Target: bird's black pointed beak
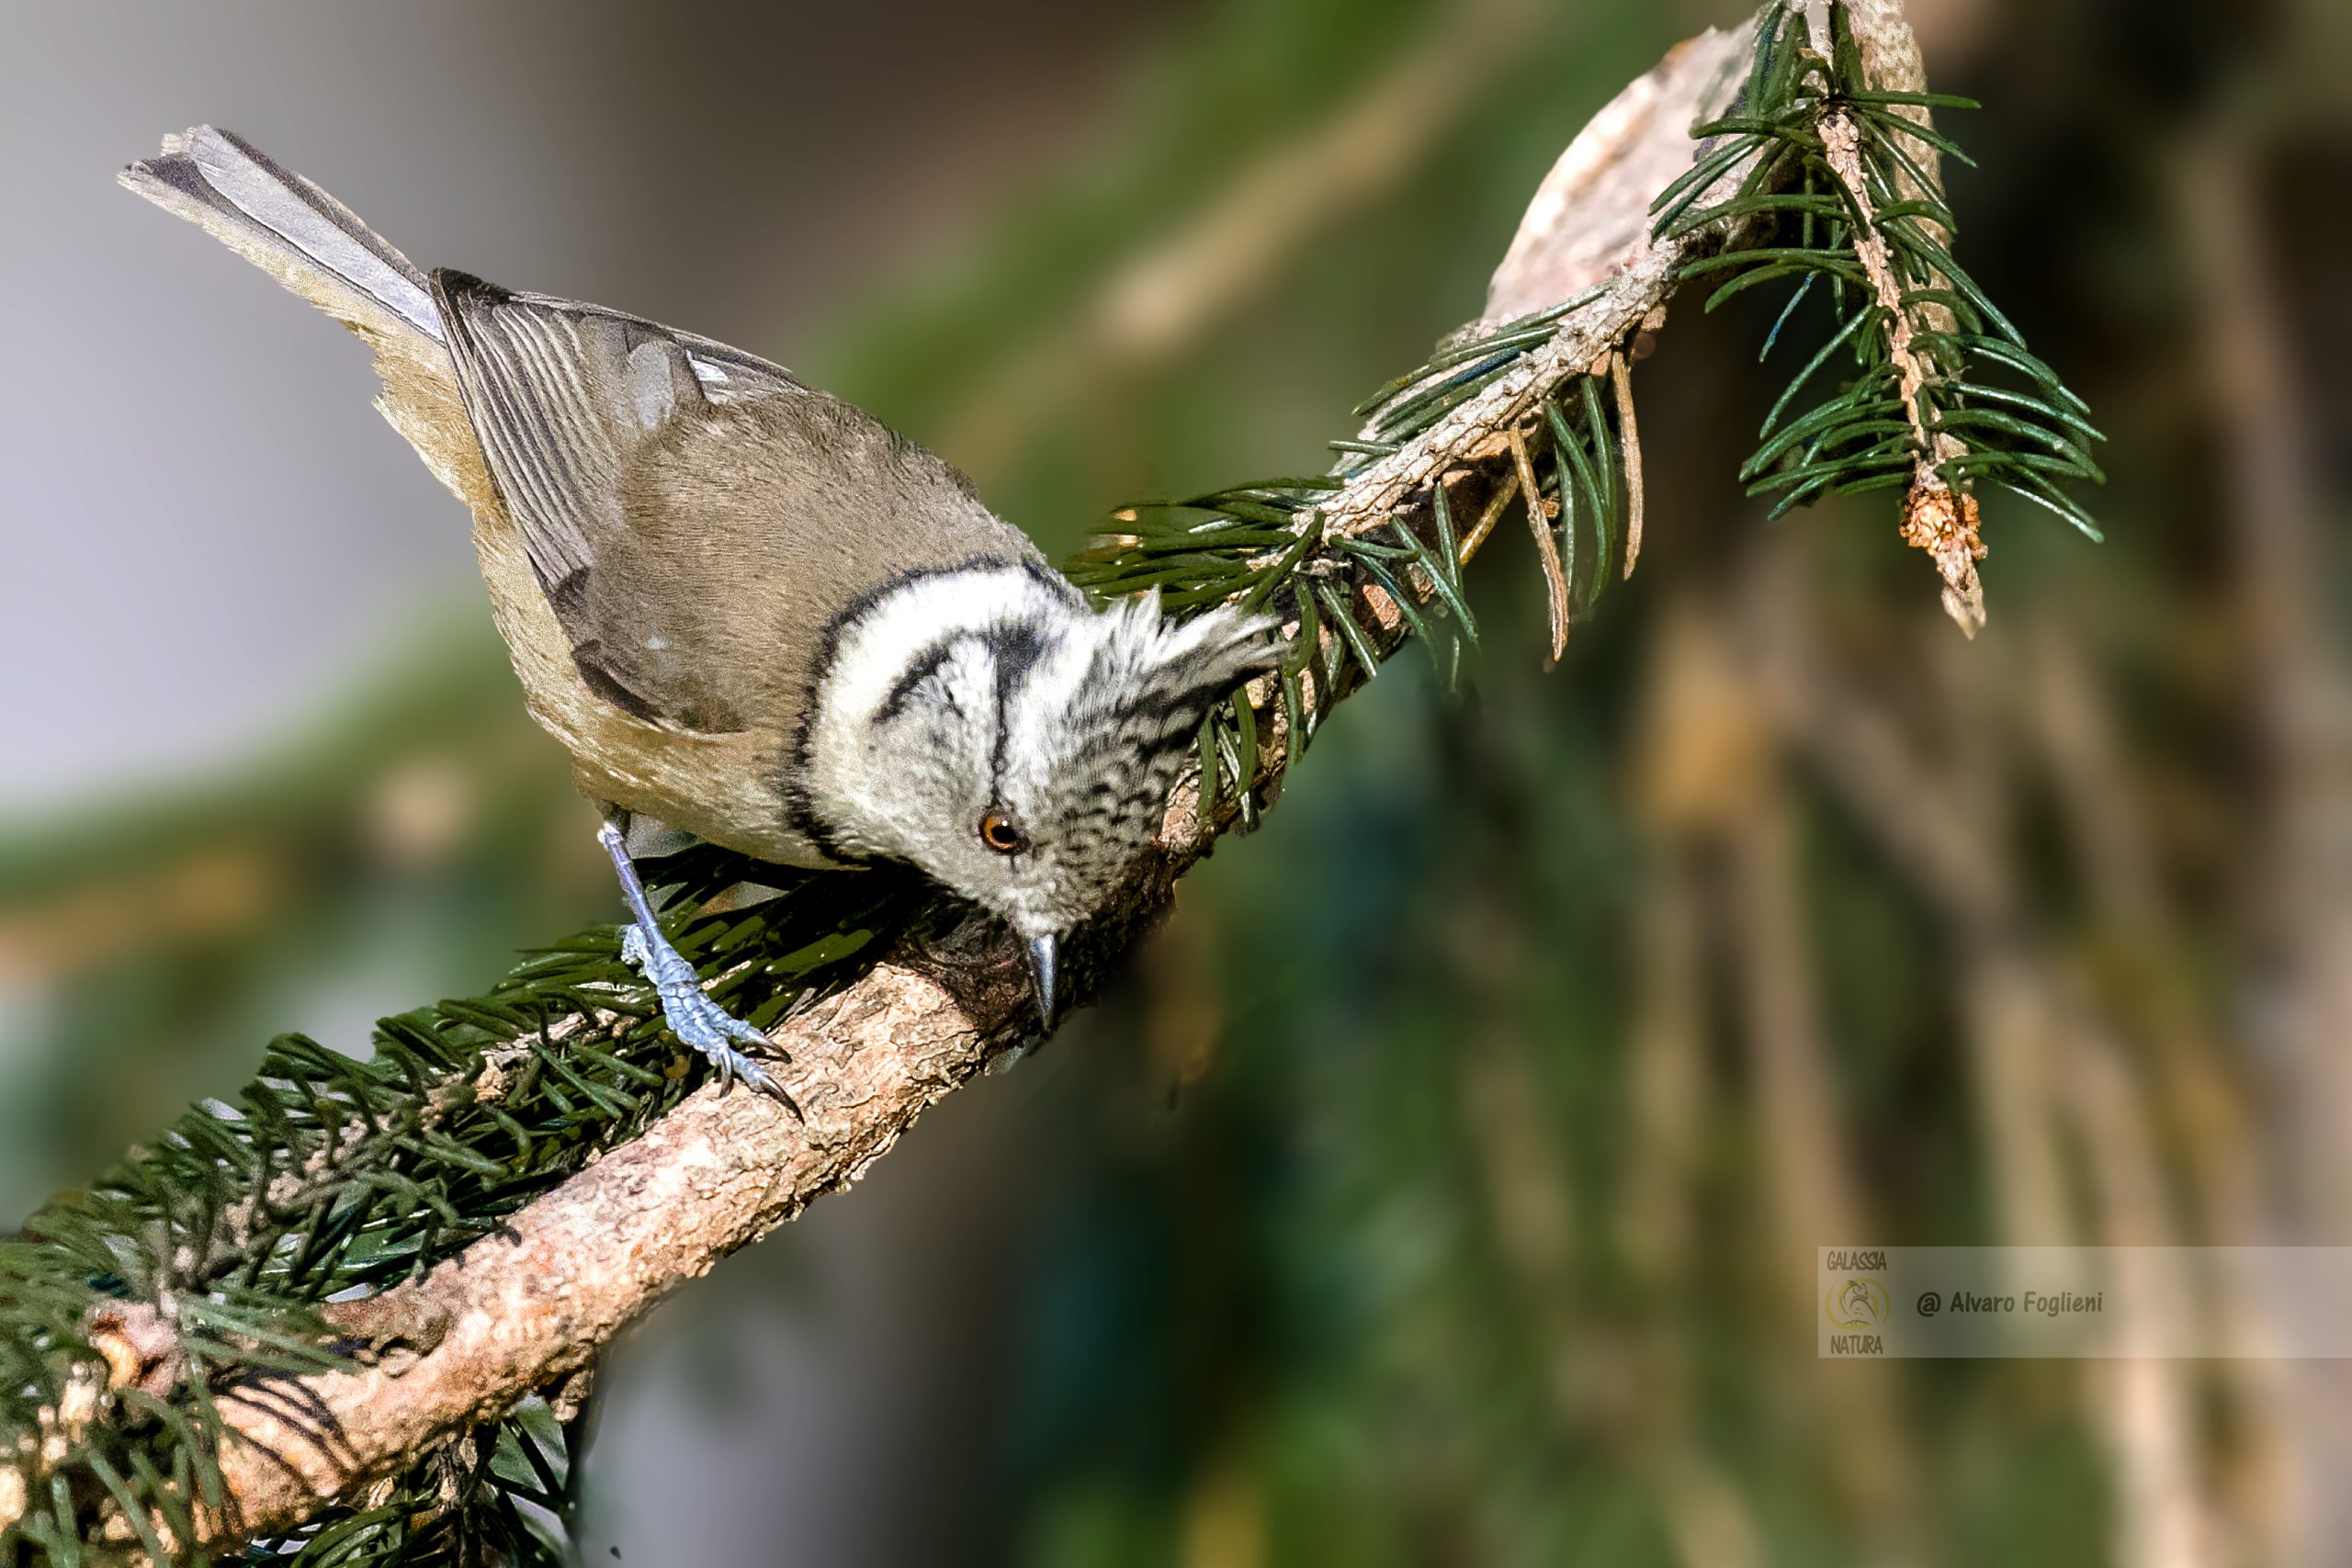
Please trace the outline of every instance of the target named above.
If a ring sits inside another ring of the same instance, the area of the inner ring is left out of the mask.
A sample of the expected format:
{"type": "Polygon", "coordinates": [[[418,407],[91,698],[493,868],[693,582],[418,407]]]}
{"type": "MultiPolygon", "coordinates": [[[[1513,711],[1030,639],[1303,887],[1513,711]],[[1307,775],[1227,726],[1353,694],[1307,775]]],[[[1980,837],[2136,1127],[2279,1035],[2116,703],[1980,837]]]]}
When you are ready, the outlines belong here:
{"type": "Polygon", "coordinates": [[[1057,937],[1049,934],[1031,938],[1027,945],[1033,969],[1036,1004],[1043,1032],[1050,1033],[1054,1027],[1057,1010],[1057,937]]]}

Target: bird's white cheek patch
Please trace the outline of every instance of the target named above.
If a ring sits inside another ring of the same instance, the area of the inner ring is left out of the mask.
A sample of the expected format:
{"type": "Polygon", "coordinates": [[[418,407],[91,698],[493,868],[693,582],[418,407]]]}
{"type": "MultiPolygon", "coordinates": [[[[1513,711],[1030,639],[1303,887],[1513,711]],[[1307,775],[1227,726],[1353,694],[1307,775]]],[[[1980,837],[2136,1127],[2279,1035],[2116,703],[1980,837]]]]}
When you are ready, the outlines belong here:
{"type": "MultiPolygon", "coordinates": [[[[988,752],[986,738],[973,733],[952,738],[962,744],[920,745],[899,722],[876,722],[921,660],[946,639],[967,633],[980,640],[995,628],[1025,623],[1050,625],[1071,615],[1071,607],[1023,568],[1006,567],[939,573],[917,579],[885,597],[846,628],[814,694],[807,784],[816,814],[831,831],[862,850],[912,860],[943,875],[962,858],[941,836],[972,833],[974,823],[941,822],[978,784],[955,775],[988,752]]],[[[952,691],[973,688],[946,707],[943,721],[994,727],[991,706],[975,694],[985,671],[943,671],[952,691]]]]}

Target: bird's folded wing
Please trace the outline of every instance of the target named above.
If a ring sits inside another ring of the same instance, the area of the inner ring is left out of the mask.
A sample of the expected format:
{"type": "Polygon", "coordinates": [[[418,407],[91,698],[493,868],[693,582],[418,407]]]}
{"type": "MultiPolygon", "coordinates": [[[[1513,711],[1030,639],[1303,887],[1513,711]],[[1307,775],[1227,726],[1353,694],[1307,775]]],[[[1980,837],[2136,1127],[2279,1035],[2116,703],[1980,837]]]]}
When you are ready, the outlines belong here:
{"type": "Polygon", "coordinates": [[[910,572],[984,562],[1043,562],[1026,537],[989,513],[960,472],[863,412],[742,352],[600,308],[500,289],[460,274],[438,272],[432,278],[467,412],[496,488],[585,681],[601,695],[639,717],[712,736],[753,728],[792,734],[830,618],[880,585],[910,572]]]}
{"type": "Polygon", "coordinates": [[[623,424],[630,345],[628,323],[604,316],[529,302],[466,275],[444,270],[433,275],[434,290],[447,326],[462,396],[495,482],[542,587],[560,604],[594,561],[594,540],[614,532],[619,522],[618,482],[625,446],[633,434],[623,424]]]}
{"type": "Polygon", "coordinates": [[[691,351],[679,333],[618,312],[503,289],[446,269],[432,276],[464,402],[496,488],[540,585],[569,638],[582,676],[602,695],[639,716],[707,733],[732,733],[749,721],[700,647],[730,610],[723,584],[684,581],[675,567],[646,572],[622,496],[631,463],[679,421],[707,418],[713,409],[704,378],[732,400],[798,389],[788,375],[750,355],[698,339],[691,351]]]}

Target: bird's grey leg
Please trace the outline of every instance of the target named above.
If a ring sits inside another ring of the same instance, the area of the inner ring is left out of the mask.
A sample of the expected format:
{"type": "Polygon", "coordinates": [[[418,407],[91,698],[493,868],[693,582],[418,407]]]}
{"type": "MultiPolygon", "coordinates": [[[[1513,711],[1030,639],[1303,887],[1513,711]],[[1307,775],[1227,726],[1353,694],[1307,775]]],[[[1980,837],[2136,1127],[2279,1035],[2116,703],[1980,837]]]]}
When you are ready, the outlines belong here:
{"type": "Polygon", "coordinates": [[[667,1025],[681,1042],[705,1054],[716,1066],[722,1087],[736,1077],[793,1107],[792,1100],[762,1066],[729,1043],[766,1046],[770,1042],[760,1031],[730,1015],[707,997],[693,966],[662,934],[628,851],[622,818],[607,818],[597,835],[611,859],[635,923],[623,931],[622,958],[642,973],[659,994],[667,1025]]]}

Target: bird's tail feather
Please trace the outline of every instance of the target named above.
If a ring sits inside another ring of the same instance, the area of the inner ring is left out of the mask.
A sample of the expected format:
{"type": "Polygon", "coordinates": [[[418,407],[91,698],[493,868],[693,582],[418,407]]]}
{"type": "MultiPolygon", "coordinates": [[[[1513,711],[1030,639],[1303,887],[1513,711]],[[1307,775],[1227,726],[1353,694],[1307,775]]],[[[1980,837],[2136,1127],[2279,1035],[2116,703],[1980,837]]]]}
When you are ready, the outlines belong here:
{"type": "Polygon", "coordinates": [[[404,255],[316,185],[283,167],[232,132],[201,126],[164,139],[160,155],[130,164],[118,178],[126,187],[198,225],[334,317],[368,335],[413,332],[440,344],[445,332],[424,276],[404,255]]]}
{"type": "Polygon", "coordinates": [[[130,165],[119,178],[128,188],[200,226],[369,343],[384,389],[376,405],[446,486],[481,515],[496,511],[492,489],[462,406],[442,320],[424,274],[337,200],[230,132],[201,126],[165,140],[159,156],[130,165]]]}

